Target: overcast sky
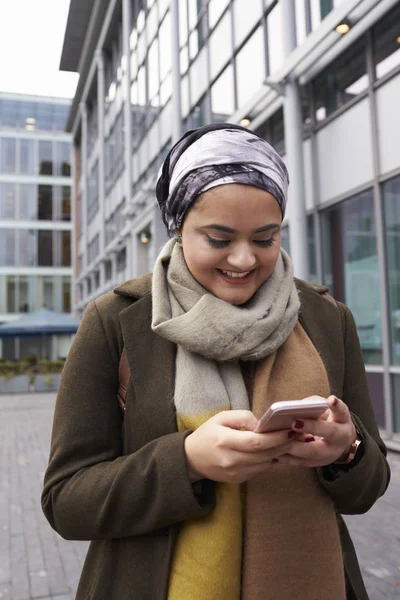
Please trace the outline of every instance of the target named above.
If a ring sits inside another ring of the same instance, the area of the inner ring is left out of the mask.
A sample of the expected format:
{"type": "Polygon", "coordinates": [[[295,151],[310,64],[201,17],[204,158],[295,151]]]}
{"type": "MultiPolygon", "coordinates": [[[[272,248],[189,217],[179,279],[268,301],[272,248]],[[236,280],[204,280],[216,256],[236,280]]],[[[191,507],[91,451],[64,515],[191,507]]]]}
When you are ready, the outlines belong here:
{"type": "Polygon", "coordinates": [[[77,74],[58,71],[70,0],[0,0],[0,92],[9,92],[73,98],[78,78],[77,74]]]}

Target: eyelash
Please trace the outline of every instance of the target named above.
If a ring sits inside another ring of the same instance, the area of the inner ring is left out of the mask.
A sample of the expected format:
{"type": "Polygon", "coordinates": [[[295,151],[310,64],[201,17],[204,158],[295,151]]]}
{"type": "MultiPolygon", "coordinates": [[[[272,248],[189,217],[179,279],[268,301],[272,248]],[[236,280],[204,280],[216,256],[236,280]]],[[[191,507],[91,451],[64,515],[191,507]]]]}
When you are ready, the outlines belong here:
{"type": "MultiPolygon", "coordinates": [[[[218,240],[207,235],[207,239],[210,246],[214,248],[224,248],[231,242],[227,240],[218,240]]],[[[253,242],[257,245],[263,248],[270,247],[274,244],[276,240],[275,236],[271,236],[271,237],[265,240],[254,240],[253,242]]]]}

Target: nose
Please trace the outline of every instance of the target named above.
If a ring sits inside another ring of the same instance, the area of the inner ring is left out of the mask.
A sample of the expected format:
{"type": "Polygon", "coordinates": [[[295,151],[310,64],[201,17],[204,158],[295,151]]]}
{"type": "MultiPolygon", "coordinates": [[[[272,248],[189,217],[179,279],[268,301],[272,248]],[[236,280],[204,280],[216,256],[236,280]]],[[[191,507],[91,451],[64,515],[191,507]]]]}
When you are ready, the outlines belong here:
{"type": "Polygon", "coordinates": [[[250,244],[243,242],[245,243],[236,244],[232,248],[230,253],[228,257],[228,262],[230,266],[234,269],[238,271],[248,271],[254,268],[256,261],[256,257],[252,248],[250,244]]]}

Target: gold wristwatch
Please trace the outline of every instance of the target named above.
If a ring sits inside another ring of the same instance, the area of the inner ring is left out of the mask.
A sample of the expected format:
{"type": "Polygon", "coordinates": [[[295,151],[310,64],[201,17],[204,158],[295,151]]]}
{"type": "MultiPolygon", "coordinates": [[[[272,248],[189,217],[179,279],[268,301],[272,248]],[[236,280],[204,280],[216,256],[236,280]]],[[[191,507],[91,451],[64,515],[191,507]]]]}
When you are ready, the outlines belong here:
{"type": "Polygon", "coordinates": [[[333,464],[340,465],[347,465],[353,461],[355,457],[362,440],[360,432],[356,429],[356,431],[357,435],[355,440],[351,445],[347,455],[343,457],[339,457],[339,459],[333,464]]]}

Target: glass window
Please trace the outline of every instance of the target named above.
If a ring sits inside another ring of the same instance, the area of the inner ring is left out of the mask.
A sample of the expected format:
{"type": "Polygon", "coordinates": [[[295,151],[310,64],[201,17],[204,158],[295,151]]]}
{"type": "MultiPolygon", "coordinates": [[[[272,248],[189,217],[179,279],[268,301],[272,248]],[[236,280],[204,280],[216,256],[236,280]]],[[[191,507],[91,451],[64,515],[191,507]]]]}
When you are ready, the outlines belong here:
{"type": "Polygon", "coordinates": [[[35,144],[33,140],[20,139],[20,151],[19,172],[22,174],[35,174],[35,158],[34,154],[35,144]]]}
{"type": "Polygon", "coordinates": [[[232,55],[232,39],[231,16],[230,10],[224,16],[210,37],[209,45],[210,61],[211,68],[210,70],[212,79],[216,76],[223,66],[223,65],[229,61],[232,55]]]}
{"type": "Polygon", "coordinates": [[[212,29],[229,3],[229,0],[210,0],[208,7],[209,21],[209,25],[210,29],[212,29]]]}
{"type": "Polygon", "coordinates": [[[38,185],[38,220],[53,220],[53,190],[52,186],[46,185],[38,185]]]}
{"type": "Polygon", "coordinates": [[[148,62],[149,68],[148,67],[149,85],[149,97],[151,101],[158,92],[159,88],[159,58],[158,43],[158,39],[155,39],[151,46],[149,50],[148,58],[148,62]]]}
{"type": "Polygon", "coordinates": [[[16,262],[16,242],[16,230],[12,229],[4,229],[0,229],[0,266],[15,266],[16,262]]]}
{"type": "Polygon", "coordinates": [[[171,34],[170,26],[171,28],[170,16],[169,11],[159,29],[159,42],[161,51],[160,54],[160,77],[161,81],[163,80],[171,68],[172,66],[171,34]]]}
{"type": "Polygon", "coordinates": [[[235,47],[238,47],[256,24],[262,18],[262,0],[253,0],[250,2],[247,0],[234,0],[233,6],[234,28],[234,33],[235,47]]]}
{"type": "Polygon", "coordinates": [[[211,91],[211,100],[212,116],[213,122],[223,122],[227,120],[230,115],[234,112],[234,87],[233,66],[229,65],[213,85],[211,91]]]}
{"type": "Polygon", "coordinates": [[[48,104],[40,103],[37,107],[37,117],[36,128],[45,131],[52,131],[53,127],[53,104],[48,104]]]}
{"type": "Polygon", "coordinates": [[[67,186],[62,186],[62,210],[61,219],[64,221],[70,221],[71,219],[71,187],[67,186]]]}
{"type": "Polygon", "coordinates": [[[18,231],[17,246],[17,266],[27,266],[31,267],[36,265],[36,233],[34,230],[22,229],[18,231]]]}
{"type": "Polygon", "coordinates": [[[383,373],[378,373],[366,372],[367,378],[370,395],[374,410],[376,419],[379,426],[384,429],[386,427],[385,416],[384,398],[383,381],[383,373]]]}
{"type": "Polygon", "coordinates": [[[44,175],[52,175],[53,173],[52,141],[39,140],[39,174],[44,175]]]}
{"type": "Polygon", "coordinates": [[[3,98],[4,99],[0,99],[0,124],[5,127],[11,127],[13,128],[18,127],[19,123],[18,118],[18,107],[16,101],[3,98]]]}
{"type": "Polygon", "coordinates": [[[66,313],[70,313],[72,308],[71,303],[71,278],[69,277],[63,277],[62,280],[62,311],[66,313]]]}
{"type": "Polygon", "coordinates": [[[284,119],[283,106],[271,116],[257,131],[257,133],[272,145],[278,153],[283,154],[285,153],[284,124],[284,119]]]}
{"type": "Polygon", "coordinates": [[[15,187],[15,183],[10,183],[4,182],[0,184],[0,219],[17,219],[17,205],[15,187]]]}
{"type": "Polygon", "coordinates": [[[269,73],[272,74],[278,70],[282,66],[284,59],[284,51],[282,33],[282,5],[279,1],[269,14],[268,13],[267,22],[268,51],[269,63],[269,73]]]}
{"type": "Polygon", "coordinates": [[[373,28],[374,50],[374,60],[376,71],[376,77],[380,78],[393,69],[400,65],[400,5],[398,2],[396,7],[391,11],[373,28]]]}
{"type": "Polygon", "coordinates": [[[396,374],[392,376],[393,389],[394,401],[394,432],[400,433],[400,374],[396,374]]]}
{"type": "Polygon", "coordinates": [[[23,220],[37,220],[37,211],[38,207],[37,198],[37,188],[35,184],[19,184],[19,218],[23,220]]]}
{"type": "Polygon", "coordinates": [[[12,313],[17,312],[16,305],[16,295],[17,281],[17,277],[13,275],[8,275],[7,278],[7,288],[6,286],[7,292],[7,312],[12,313]]]}
{"type": "Polygon", "coordinates": [[[311,7],[311,11],[312,29],[313,31],[318,28],[322,20],[332,11],[333,7],[333,0],[310,0],[311,7]]]}
{"type": "Polygon", "coordinates": [[[61,231],[61,251],[62,249],[61,256],[61,266],[66,267],[71,267],[71,231],[61,231]]]}
{"type": "Polygon", "coordinates": [[[323,71],[314,81],[313,85],[314,89],[317,121],[323,120],[339,108],[367,89],[368,85],[368,76],[366,70],[366,51],[365,38],[361,38],[343,54],[323,71]]]}
{"type": "Polygon", "coordinates": [[[400,177],[397,177],[384,183],[382,187],[383,194],[385,225],[385,236],[387,257],[388,279],[388,287],[390,314],[391,340],[392,342],[392,364],[400,365],[400,177]]]}
{"type": "Polygon", "coordinates": [[[5,173],[16,173],[16,140],[11,138],[2,138],[0,141],[0,149],[1,153],[0,158],[0,172],[5,173]]]}
{"type": "Polygon", "coordinates": [[[250,39],[240,51],[236,57],[237,73],[238,105],[242,107],[261,86],[266,76],[264,54],[264,37],[262,27],[259,27],[250,39]],[[258,57],[256,61],[253,57],[258,57]]]}
{"type": "Polygon", "coordinates": [[[191,99],[192,103],[197,103],[199,99],[203,94],[207,88],[208,83],[207,70],[207,57],[204,47],[198,54],[189,71],[190,83],[192,96],[191,99]]]}
{"type": "Polygon", "coordinates": [[[336,299],[345,303],[353,312],[355,319],[365,362],[369,364],[382,364],[382,340],[378,264],[373,196],[372,190],[368,190],[324,211],[322,222],[323,236],[324,282],[332,290],[332,294],[336,299]]]}
{"type": "Polygon", "coordinates": [[[56,148],[57,152],[57,174],[67,177],[71,177],[71,147],[70,143],[66,142],[57,142],[56,148]]]}
{"type": "Polygon", "coordinates": [[[305,0],[295,0],[296,29],[297,45],[300,47],[306,38],[306,21],[305,4],[305,0]]]}
{"type": "Polygon", "coordinates": [[[38,230],[38,266],[53,266],[53,232],[45,230],[38,230]]]}
{"type": "Polygon", "coordinates": [[[312,215],[307,215],[307,228],[308,250],[308,261],[309,277],[309,281],[313,283],[318,283],[317,273],[316,252],[316,241],[315,237],[314,216],[312,215]]]}
{"type": "Polygon", "coordinates": [[[290,256],[290,248],[289,229],[289,225],[284,225],[281,229],[281,246],[290,256]]]}

